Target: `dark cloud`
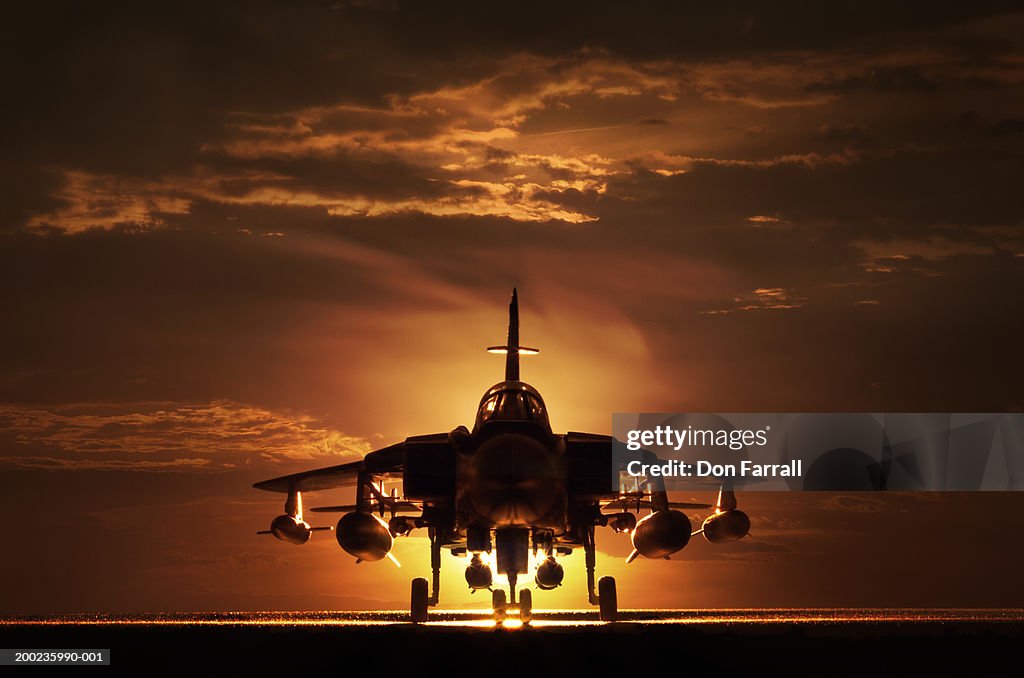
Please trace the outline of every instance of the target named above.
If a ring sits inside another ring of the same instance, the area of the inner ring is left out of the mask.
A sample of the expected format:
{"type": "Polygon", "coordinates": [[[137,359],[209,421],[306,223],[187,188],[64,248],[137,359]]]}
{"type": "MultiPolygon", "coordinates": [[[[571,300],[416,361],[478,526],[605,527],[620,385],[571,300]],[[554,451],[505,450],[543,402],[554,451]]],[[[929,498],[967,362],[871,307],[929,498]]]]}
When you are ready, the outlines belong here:
{"type": "Polygon", "coordinates": [[[867,89],[885,92],[918,92],[931,93],[936,91],[938,84],[917,69],[910,67],[874,67],[860,75],[856,75],[834,80],[821,81],[808,85],[808,91],[841,92],[850,92],[867,89]]]}
{"type": "Polygon", "coordinates": [[[1019,134],[1024,132],[1024,119],[1018,118],[1007,118],[998,121],[993,126],[991,132],[993,135],[998,137],[1019,134]]]}
{"type": "Polygon", "coordinates": [[[17,166],[0,160],[0,186],[3,187],[5,198],[0,208],[0,233],[16,229],[38,214],[44,214],[60,208],[65,203],[57,194],[62,183],[62,177],[58,171],[41,169],[30,165],[17,166]]]}
{"type": "Polygon", "coordinates": [[[631,215],[671,212],[680,216],[678,233],[691,227],[734,225],[758,214],[776,214],[808,227],[825,223],[844,224],[856,230],[843,232],[853,238],[883,234],[893,237],[938,225],[978,226],[1014,224],[1020,212],[1012,187],[1024,178],[1024,168],[1017,153],[1009,149],[985,148],[875,150],[858,154],[812,154],[785,156],[759,161],[695,160],[689,172],[668,178],[644,171],[609,179],[608,202],[600,211],[615,219],[629,219],[631,215]],[[627,203],[616,204],[615,199],[625,199],[627,203]]]}
{"type": "Polygon", "coordinates": [[[278,190],[295,194],[310,192],[328,199],[332,197],[358,196],[364,198],[397,199],[409,198],[432,199],[458,193],[460,189],[429,178],[437,170],[418,167],[393,156],[371,159],[341,155],[330,157],[267,157],[243,160],[228,158],[207,158],[204,166],[227,177],[219,182],[219,196],[241,198],[260,189],[278,190]]]}
{"type": "Polygon", "coordinates": [[[757,3],[741,3],[723,7],[711,5],[689,6],[659,2],[636,3],[627,13],[614,6],[562,3],[555,7],[542,3],[525,3],[517,13],[504,13],[499,20],[488,7],[462,2],[445,4],[445,12],[414,3],[402,3],[398,15],[380,14],[373,17],[421,47],[424,35],[452,35],[455,39],[430,51],[454,51],[467,48],[470,41],[477,50],[519,50],[552,51],[573,50],[583,46],[600,47],[632,57],[669,56],[742,52],[748,50],[818,48],[861,38],[943,26],[1012,9],[1014,4],[1001,2],[960,7],[910,4],[898,6],[881,2],[833,5],[814,9],[801,2],[775,4],[769,9],[757,3]]]}
{"type": "Polygon", "coordinates": [[[824,124],[819,129],[819,133],[824,140],[844,144],[863,145],[871,140],[871,135],[869,130],[862,125],[824,124]]]}
{"type": "Polygon", "coordinates": [[[822,507],[828,510],[850,511],[856,513],[874,513],[884,511],[889,507],[884,499],[857,496],[837,495],[828,498],[822,503],[822,507]]]}

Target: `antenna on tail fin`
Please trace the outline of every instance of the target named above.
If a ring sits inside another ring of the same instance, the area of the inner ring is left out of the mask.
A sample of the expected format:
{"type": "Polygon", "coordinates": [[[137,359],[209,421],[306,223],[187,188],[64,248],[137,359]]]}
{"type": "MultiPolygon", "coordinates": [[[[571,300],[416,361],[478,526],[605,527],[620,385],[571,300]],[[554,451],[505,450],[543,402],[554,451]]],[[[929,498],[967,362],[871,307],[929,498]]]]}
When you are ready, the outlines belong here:
{"type": "Polygon", "coordinates": [[[539,353],[539,349],[519,346],[519,326],[517,289],[513,288],[509,311],[509,320],[507,344],[503,346],[493,346],[487,348],[488,352],[498,354],[506,354],[506,362],[505,381],[519,381],[519,355],[534,355],[539,353]]]}

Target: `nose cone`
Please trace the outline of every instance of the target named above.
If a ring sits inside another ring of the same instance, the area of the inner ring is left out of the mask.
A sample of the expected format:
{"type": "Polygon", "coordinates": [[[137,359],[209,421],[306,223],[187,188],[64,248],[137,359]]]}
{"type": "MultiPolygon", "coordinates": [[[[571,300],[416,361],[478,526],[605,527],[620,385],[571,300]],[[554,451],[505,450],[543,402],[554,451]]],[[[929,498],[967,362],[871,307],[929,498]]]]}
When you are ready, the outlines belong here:
{"type": "Polygon", "coordinates": [[[557,469],[552,451],[534,438],[518,434],[502,434],[483,443],[473,456],[469,482],[469,497],[474,508],[481,518],[493,525],[526,525],[546,514],[553,508],[556,497],[557,469]]]}

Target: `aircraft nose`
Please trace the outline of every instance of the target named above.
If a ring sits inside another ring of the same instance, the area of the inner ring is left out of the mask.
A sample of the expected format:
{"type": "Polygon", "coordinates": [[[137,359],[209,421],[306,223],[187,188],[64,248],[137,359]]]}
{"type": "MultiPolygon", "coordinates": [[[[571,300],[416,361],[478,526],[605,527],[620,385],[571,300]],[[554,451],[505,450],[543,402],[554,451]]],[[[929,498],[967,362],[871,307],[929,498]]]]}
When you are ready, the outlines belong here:
{"type": "Polygon", "coordinates": [[[553,507],[556,491],[556,466],[552,452],[540,442],[528,436],[515,434],[503,434],[484,442],[474,455],[469,486],[470,499],[479,514],[494,525],[526,524],[543,516],[553,507]]]}

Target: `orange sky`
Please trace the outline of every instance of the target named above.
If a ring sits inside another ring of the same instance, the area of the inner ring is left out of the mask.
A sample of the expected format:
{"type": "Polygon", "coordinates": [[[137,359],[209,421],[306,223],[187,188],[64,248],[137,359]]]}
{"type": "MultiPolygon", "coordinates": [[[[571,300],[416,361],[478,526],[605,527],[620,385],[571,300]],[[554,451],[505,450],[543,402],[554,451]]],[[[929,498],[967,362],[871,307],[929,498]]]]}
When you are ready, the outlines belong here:
{"type": "MultiPolygon", "coordinates": [[[[482,350],[504,339],[507,294],[520,287],[523,343],[543,349],[522,371],[547,400],[554,429],[609,432],[612,411],[1017,411],[1024,407],[1018,319],[1024,311],[1024,239],[1021,234],[1023,15],[984,3],[958,8],[880,4],[810,13],[791,7],[546,7],[493,17],[478,6],[449,11],[401,2],[224,3],[205,8],[92,5],[53,15],[24,7],[2,63],[16,97],[5,117],[0,175],[10,187],[0,211],[0,494],[8,515],[32,517],[10,528],[22,555],[0,564],[4,582],[39,581],[2,591],[0,612],[103,610],[404,606],[408,579],[426,571],[423,543],[412,540],[395,547],[405,567],[352,564],[329,538],[300,549],[255,535],[280,511],[279,498],[248,489],[259,478],[348,460],[406,437],[471,424],[479,397],[501,374],[501,361],[482,350]]],[[[1021,500],[1004,494],[858,497],[750,494],[753,539],[722,549],[697,541],[673,562],[624,565],[625,537],[603,537],[601,568],[620,577],[622,605],[1024,604],[1014,578],[1023,554],[1006,540],[1021,500]]],[[[582,554],[576,554],[563,591],[538,597],[537,605],[581,605],[582,554]]],[[[473,603],[455,565],[446,570],[445,603],[473,603]]]]}

